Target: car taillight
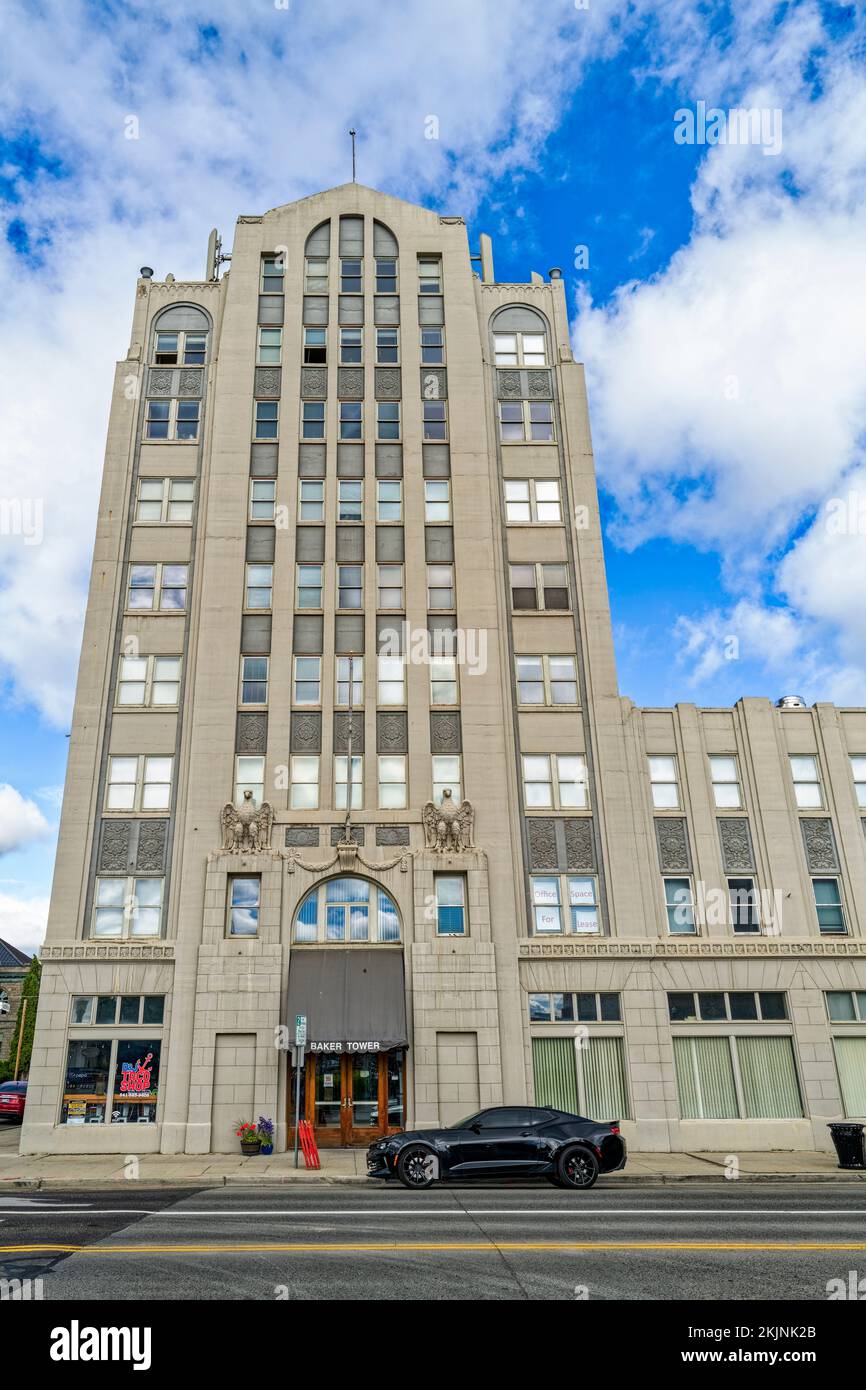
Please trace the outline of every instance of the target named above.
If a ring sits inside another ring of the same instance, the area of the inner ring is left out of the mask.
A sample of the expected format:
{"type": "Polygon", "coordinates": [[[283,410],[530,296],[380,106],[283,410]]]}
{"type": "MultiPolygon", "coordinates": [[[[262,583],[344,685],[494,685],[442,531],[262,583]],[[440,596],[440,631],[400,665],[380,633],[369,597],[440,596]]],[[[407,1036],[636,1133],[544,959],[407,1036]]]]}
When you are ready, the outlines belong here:
{"type": "Polygon", "coordinates": [[[611,1124],[610,1129],[612,1134],[620,1134],[620,1128],[619,1124],[611,1124]]]}

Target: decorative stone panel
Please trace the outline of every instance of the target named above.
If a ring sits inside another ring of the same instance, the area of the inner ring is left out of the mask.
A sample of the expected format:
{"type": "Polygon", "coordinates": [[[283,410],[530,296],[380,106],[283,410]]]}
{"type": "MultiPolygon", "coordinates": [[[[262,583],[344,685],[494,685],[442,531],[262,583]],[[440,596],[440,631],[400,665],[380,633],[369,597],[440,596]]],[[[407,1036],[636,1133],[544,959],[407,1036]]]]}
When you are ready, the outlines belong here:
{"type": "Polygon", "coordinates": [[[660,869],[662,873],[691,872],[691,861],[686,821],[684,817],[655,817],[655,825],[660,869]]]}
{"type": "Polygon", "coordinates": [[[444,368],[421,367],[421,394],[422,400],[438,400],[447,398],[447,374],[444,368]]]}
{"type": "Polygon", "coordinates": [[[529,868],[531,872],[556,872],[559,868],[559,858],[558,854],[555,818],[527,818],[527,834],[529,849],[529,868]]]}
{"type": "Polygon", "coordinates": [[[838,872],[839,864],[832,824],[829,817],[801,818],[801,828],[809,873],[838,872]]]}
{"type": "Polygon", "coordinates": [[[406,712],[377,712],[377,752],[385,754],[408,754],[408,721],[406,712]]]}
{"type": "MultiPolygon", "coordinates": [[[[350,719],[349,712],[334,712],[333,721],[333,749],[336,754],[346,754],[348,750],[348,734],[350,719]]],[[[358,755],[364,753],[364,720],[362,711],[358,711],[351,717],[352,729],[352,747],[353,755],[358,755]]]]}
{"type": "Polygon", "coordinates": [[[255,374],[254,394],[258,398],[272,398],[279,397],[281,393],[281,369],[277,367],[257,367],[255,374]]]}
{"type": "Polygon", "coordinates": [[[364,368],[353,368],[339,367],[338,372],[338,398],[343,399],[349,399],[362,398],[364,394],[364,368]]]}
{"type": "Polygon", "coordinates": [[[203,394],[204,372],[200,369],[194,370],[184,369],[179,372],[178,393],[179,397],[200,398],[203,394]]]}
{"type": "Polygon", "coordinates": [[[565,846],[564,868],[570,872],[594,872],[596,867],[593,822],[590,817],[575,817],[563,820],[562,824],[565,846]]]}
{"type": "Polygon", "coordinates": [[[144,872],[163,873],[165,865],[169,823],[167,819],[115,819],[104,818],[101,825],[99,853],[97,863],[97,872],[101,874],[128,874],[134,872],[144,872]]]}
{"type": "Polygon", "coordinates": [[[303,399],[324,399],[327,394],[327,371],[323,368],[302,368],[301,379],[301,395],[303,399]]]}
{"type": "Polygon", "coordinates": [[[552,399],[552,379],[549,371],[537,369],[525,369],[521,370],[512,368],[497,370],[497,394],[500,399],[552,399]]]}
{"type": "Polygon", "coordinates": [[[548,370],[528,370],[523,374],[526,387],[526,394],[529,399],[552,399],[552,386],[551,375],[548,370]]]}
{"type": "Polygon", "coordinates": [[[718,817],[718,824],[723,866],[726,873],[754,872],[755,867],[753,847],[748,819],[740,817],[718,817]]]}
{"type": "Polygon", "coordinates": [[[497,396],[501,399],[521,399],[521,381],[520,372],[516,370],[498,370],[497,375],[497,396]]]}
{"type": "Polygon", "coordinates": [[[318,847],[320,838],[318,825],[300,825],[298,826],[287,826],[285,830],[285,838],[284,842],[286,847],[318,847]]]}
{"type": "Polygon", "coordinates": [[[378,825],[376,829],[376,846],[408,846],[410,842],[410,827],[406,825],[378,825]]]}
{"type": "Polygon", "coordinates": [[[399,368],[380,367],[375,370],[375,395],[377,399],[399,399],[402,393],[401,384],[401,372],[399,368]]]}
{"type": "Polygon", "coordinates": [[[290,751],[294,753],[321,753],[321,712],[293,712],[291,716],[290,751]]]}
{"type": "Polygon", "coordinates": [[[430,712],[430,731],[431,753],[435,754],[444,753],[459,753],[462,749],[461,722],[459,712],[430,712]]]}
{"type": "Polygon", "coordinates": [[[163,819],[148,819],[139,821],[135,865],[136,872],[163,873],[165,869],[169,822],[163,819]]]}
{"type": "MultiPolygon", "coordinates": [[[[351,842],[359,846],[364,846],[365,842],[365,833],[366,827],[362,826],[351,826],[349,832],[349,838],[351,842]]],[[[330,827],[330,842],[332,847],[336,845],[345,838],[345,824],[330,827]]]]}
{"type": "Polygon", "coordinates": [[[151,369],[148,374],[148,395],[154,397],[167,397],[172,395],[172,389],[174,374],[171,370],[151,369]]]}
{"type": "Polygon", "coordinates": [[[130,866],[131,833],[133,825],[133,821],[104,819],[102,823],[98,867],[98,873],[126,873],[130,866]]]}
{"type": "Polygon", "coordinates": [[[241,754],[257,754],[266,752],[267,740],[268,717],[266,712],[239,712],[237,716],[236,731],[236,753],[241,754]]]}

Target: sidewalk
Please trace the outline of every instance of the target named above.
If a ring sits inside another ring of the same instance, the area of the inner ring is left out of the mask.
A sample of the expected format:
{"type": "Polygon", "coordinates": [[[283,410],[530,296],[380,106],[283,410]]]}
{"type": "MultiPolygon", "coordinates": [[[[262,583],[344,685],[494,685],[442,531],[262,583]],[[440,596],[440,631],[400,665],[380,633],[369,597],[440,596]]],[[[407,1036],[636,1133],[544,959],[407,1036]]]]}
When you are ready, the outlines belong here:
{"type": "MultiPolygon", "coordinates": [[[[39,1188],[100,1187],[131,1180],[148,1186],[210,1186],[243,1185],[268,1186],[291,1183],[358,1184],[372,1189],[373,1183],[366,1177],[364,1149],[322,1151],[320,1171],[306,1171],[301,1155],[299,1169],[294,1170],[292,1153],[250,1158],[238,1155],[141,1155],[133,1175],[119,1155],[21,1157],[7,1151],[0,1154],[0,1188],[39,1188]]],[[[750,1152],[739,1156],[739,1179],[758,1182],[814,1181],[844,1183],[866,1182],[866,1171],[838,1170],[835,1156],[822,1152],[750,1152]]],[[[726,1153],[632,1153],[625,1170],[603,1179],[604,1183],[726,1182],[726,1153]]]]}

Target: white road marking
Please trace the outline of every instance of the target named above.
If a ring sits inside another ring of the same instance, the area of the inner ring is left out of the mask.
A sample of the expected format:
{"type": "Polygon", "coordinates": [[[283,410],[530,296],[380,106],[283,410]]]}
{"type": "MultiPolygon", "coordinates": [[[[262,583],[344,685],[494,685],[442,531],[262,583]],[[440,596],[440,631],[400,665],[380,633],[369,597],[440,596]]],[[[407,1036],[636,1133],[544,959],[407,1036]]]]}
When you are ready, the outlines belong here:
{"type": "MultiPolygon", "coordinates": [[[[344,1217],[389,1216],[400,1217],[420,1215],[461,1216],[559,1216],[603,1215],[608,1216],[793,1216],[804,1218],[815,1216],[839,1217],[866,1215],[866,1208],[818,1209],[752,1209],[738,1208],[706,1209],[700,1208],[672,1209],[587,1207],[540,1209],[415,1208],[407,1206],[403,1208],[346,1210],[342,1209],[282,1209],[274,1210],[242,1209],[194,1210],[181,1208],[105,1209],[90,1209],[53,1207],[40,1210],[28,1210],[27,1215],[73,1214],[98,1218],[139,1215],[158,1217],[264,1217],[268,1218],[291,1217],[344,1217]]],[[[7,1215],[15,1214],[10,1208],[5,1207],[7,1215]]]]}

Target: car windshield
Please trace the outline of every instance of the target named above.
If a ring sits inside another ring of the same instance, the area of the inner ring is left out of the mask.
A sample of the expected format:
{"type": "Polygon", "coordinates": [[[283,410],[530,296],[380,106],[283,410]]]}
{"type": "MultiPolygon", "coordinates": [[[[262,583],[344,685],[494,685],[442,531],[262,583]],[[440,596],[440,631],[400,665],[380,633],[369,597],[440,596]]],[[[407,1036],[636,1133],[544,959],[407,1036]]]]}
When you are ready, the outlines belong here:
{"type": "Polygon", "coordinates": [[[7,1082],[0,1084],[0,1092],[10,1092],[21,1093],[25,1088],[24,1083],[18,1082],[7,1082]]]}

